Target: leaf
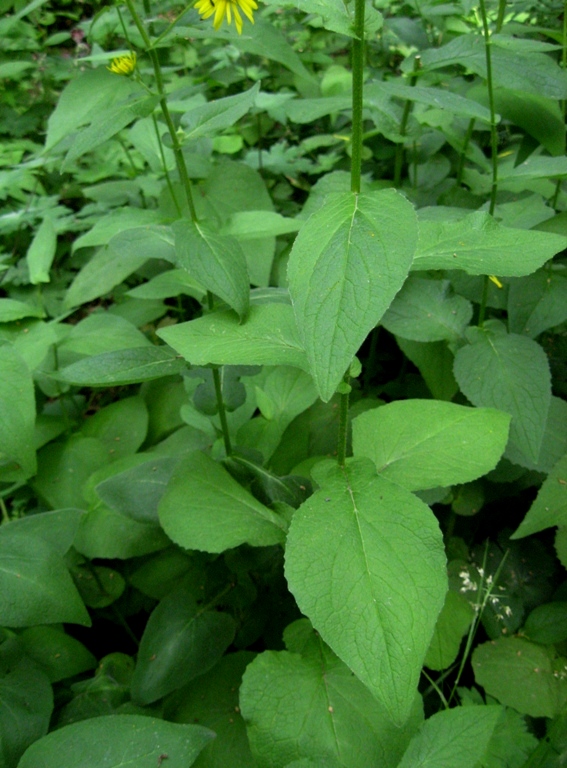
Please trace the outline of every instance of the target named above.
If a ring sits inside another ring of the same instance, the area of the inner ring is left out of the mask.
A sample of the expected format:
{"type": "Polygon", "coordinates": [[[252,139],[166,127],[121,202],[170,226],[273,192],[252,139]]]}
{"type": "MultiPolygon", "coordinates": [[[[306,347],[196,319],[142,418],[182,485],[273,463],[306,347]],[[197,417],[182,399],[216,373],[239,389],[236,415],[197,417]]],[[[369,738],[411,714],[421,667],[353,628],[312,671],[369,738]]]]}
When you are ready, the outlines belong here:
{"type": "Polygon", "coordinates": [[[37,468],[34,444],[34,427],[36,414],[34,384],[30,371],[22,358],[11,345],[5,344],[0,347],[0,369],[2,373],[0,377],[0,465],[3,469],[2,475],[4,480],[23,480],[35,474],[37,468]],[[5,474],[5,465],[10,474],[5,474]]]}
{"type": "Polygon", "coordinates": [[[531,535],[547,528],[554,526],[561,527],[567,525],[567,453],[556,464],[542,485],[535,500],[528,511],[524,519],[516,531],[512,534],[511,538],[516,539],[531,535]]]}
{"type": "Polygon", "coordinates": [[[514,334],[507,334],[499,321],[489,321],[481,328],[470,328],[467,334],[470,344],[459,349],[455,355],[454,374],[464,395],[475,405],[495,408],[511,414],[510,441],[530,460],[537,463],[545,430],[551,395],[551,385],[548,359],[540,346],[530,339],[514,334]]]}
{"type": "Polygon", "coordinates": [[[155,94],[149,94],[140,86],[138,90],[133,92],[123,101],[110,106],[106,106],[95,113],[90,113],[90,124],[79,130],[74,138],[61,166],[61,173],[66,172],[73,168],[73,163],[84,154],[98,147],[135,120],[150,115],[159,102],[159,96],[155,94]]]}
{"type": "Polygon", "coordinates": [[[152,459],[149,455],[148,460],[142,464],[128,469],[103,481],[96,486],[96,493],[109,508],[140,522],[147,522],[158,524],[158,505],[165,492],[177,463],[177,458],[156,456],[152,459]]]}
{"type": "Polygon", "coordinates": [[[437,399],[450,401],[458,391],[458,385],[453,374],[454,356],[445,342],[432,342],[428,343],[411,341],[396,336],[396,341],[401,350],[418,369],[431,393],[437,399]]]}
{"type": "Polygon", "coordinates": [[[254,765],[242,716],[240,712],[238,694],[244,670],[254,657],[253,653],[245,651],[226,654],[213,669],[198,677],[175,696],[175,709],[170,718],[174,722],[198,723],[216,732],[216,739],[206,746],[195,763],[196,768],[249,768],[254,765]]]}
{"type": "Polygon", "coordinates": [[[280,768],[295,758],[311,758],[330,768],[358,768],[365,766],[395,767],[421,717],[421,703],[417,696],[408,722],[401,729],[390,722],[384,707],[316,635],[306,620],[300,620],[287,627],[284,635],[288,651],[267,651],[259,655],[248,667],[244,675],[240,696],[240,706],[247,724],[250,743],[258,764],[268,768],[280,768]]]}
{"type": "Polygon", "coordinates": [[[168,768],[189,768],[207,743],[214,738],[214,733],[198,725],[178,725],[154,718],[138,715],[109,715],[90,719],[68,725],[49,734],[32,745],[24,754],[17,768],[61,768],[66,765],[75,768],[120,768],[130,765],[140,768],[157,768],[161,755],[168,768]]]}
{"type": "Polygon", "coordinates": [[[525,456],[513,443],[509,443],[504,454],[504,458],[517,465],[542,473],[549,474],[554,466],[567,451],[567,401],[552,395],[546,423],[545,431],[539,456],[537,462],[527,460],[525,456]]]}
{"type": "Polygon", "coordinates": [[[71,352],[76,354],[71,355],[70,363],[76,359],[77,354],[92,356],[124,349],[140,347],[150,347],[151,343],[146,336],[127,320],[119,316],[104,311],[93,313],[71,327],[70,331],[59,344],[58,349],[60,354],[59,360],[67,361],[71,352]]]}
{"type": "Polygon", "coordinates": [[[83,510],[70,508],[38,513],[18,519],[18,529],[22,534],[40,538],[44,541],[55,551],[61,555],[65,555],[73,543],[81,520],[84,514],[83,510]]]}
{"type": "Polygon", "coordinates": [[[90,626],[90,619],[60,554],[41,538],[29,535],[27,529],[21,526],[19,521],[13,521],[0,527],[0,624],[9,627],[20,627],[61,622],[75,623],[90,626]]]}
{"type": "Polygon", "coordinates": [[[449,281],[429,280],[410,276],[394,299],[391,305],[382,318],[381,323],[388,331],[403,338],[415,341],[430,342],[446,340],[455,341],[462,337],[465,329],[472,317],[472,304],[460,295],[451,295],[450,285],[449,281]]]}
{"type": "Polygon", "coordinates": [[[193,222],[187,218],[174,223],[172,227],[174,233],[177,265],[182,267],[204,287],[225,301],[243,320],[247,314],[249,309],[249,279],[245,255],[237,240],[229,236],[218,234],[205,223],[193,222]]]}
{"type": "Polygon", "coordinates": [[[0,322],[6,323],[28,317],[34,317],[41,318],[46,315],[42,308],[33,306],[27,303],[7,298],[0,298],[0,322]]]}
{"type": "Polygon", "coordinates": [[[490,111],[474,100],[441,88],[417,86],[412,86],[404,82],[399,78],[380,82],[378,87],[387,94],[408,101],[414,101],[425,104],[431,107],[450,112],[455,115],[459,115],[484,122],[490,124],[490,111]]]}
{"type": "Polygon", "coordinates": [[[547,329],[563,323],[567,318],[567,275],[561,270],[552,268],[539,271],[522,279],[510,281],[508,300],[508,317],[510,330],[534,338],[547,329]]]}
{"type": "Polygon", "coordinates": [[[57,236],[53,221],[50,216],[45,216],[36,232],[28,250],[26,257],[30,276],[30,283],[34,285],[41,283],[46,283],[50,282],[49,272],[56,251],[57,241],[57,236]]]}
{"type": "Polygon", "coordinates": [[[525,622],[522,633],[528,640],[544,645],[551,645],[562,642],[567,639],[567,602],[560,601],[541,604],[531,611],[525,622]]]}
{"type": "Polygon", "coordinates": [[[193,365],[291,365],[307,370],[308,364],[299,338],[292,307],[288,304],[272,303],[251,306],[249,315],[245,323],[240,324],[235,313],[228,311],[216,312],[188,322],[160,329],[158,335],[193,365]]]}
{"type": "Polygon", "coordinates": [[[495,221],[488,213],[477,211],[456,220],[437,221],[420,219],[419,237],[412,270],[460,269],[471,275],[523,276],[532,273],[565,247],[566,240],[561,236],[539,231],[507,228],[495,221]]]}
{"type": "Polygon", "coordinates": [[[469,482],[485,474],[496,466],[506,446],[510,419],[508,415],[494,409],[472,408],[448,402],[416,399],[393,402],[362,414],[353,420],[353,452],[356,457],[366,457],[372,460],[381,475],[411,490],[418,490],[469,482]]]}
{"type": "Polygon", "coordinates": [[[183,458],[177,467],[159,504],[159,519],[164,530],[175,543],[187,549],[196,549],[208,552],[221,552],[247,542],[253,546],[266,546],[283,542],[285,525],[277,515],[259,502],[246,490],[219,464],[205,454],[197,451],[183,458]]]}
{"type": "Polygon", "coordinates": [[[411,743],[397,768],[474,768],[484,756],[497,723],[502,714],[502,708],[497,706],[487,706],[485,707],[464,707],[438,712],[425,721],[411,743]]]}
{"type": "MultiPolygon", "coordinates": [[[[567,95],[567,75],[550,56],[532,49],[527,50],[512,50],[510,46],[511,35],[491,35],[492,78],[495,85],[519,91],[544,96],[554,100],[564,99],[567,95]]],[[[421,65],[425,71],[459,64],[487,80],[485,44],[482,35],[463,34],[458,36],[440,48],[432,48],[420,52],[421,65]]],[[[414,65],[410,56],[406,63],[408,68],[414,65]]],[[[528,40],[521,40],[519,45],[528,43],[528,40]]]]}
{"type": "Polygon", "coordinates": [[[96,668],[97,660],[85,647],[82,643],[58,628],[46,626],[26,628],[19,636],[26,653],[47,676],[50,682],[54,683],[96,668]]]}
{"type": "Polygon", "coordinates": [[[169,546],[170,542],[164,532],[156,525],[140,522],[113,511],[102,505],[90,510],[82,519],[74,545],[76,550],[90,559],[100,558],[111,559],[128,559],[134,557],[138,557],[161,550],[169,546]]]}
{"type": "Polygon", "coordinates": [[[246,210],[234,213],[223,228],[222,233],[236,237],[241,240],[248,240],[267,237],[271,237],[298,231],[303,223],[299,219],[287,218],[275,212],[267,210],[246,210]]]}
{"type": "Polygon", "coordinates": [[[437,671],[443,670],[450,666],[457,658],[463,637],[467,633],[475,613],[469,602],[461,594],[449,590],[446,595],[444,606],[439,615],[427,654],[423,664],[430,669],[437,671]]]}
{"type": "Polygon", "coordinates": [[[261,83],[257,82],[248,90],[238,94],[215,100],[199,106],[194,107],[181,117],[181,124],[183,128],[183,142],[205,136],[213,136],[222,131],[235,125],[238,120],[246,114],[254,104],[260,88],[261,83]]]}
{"type": "MultiPolygon", "coordinates": [[[[86,303],[109,292],[142,266],[148,259],[162,259],[174,264],[175,260],[173,234],[170,227],[154,224],[133,227],[126,224],[125,229],[117,232],[110,237],[107,244],[94,254],[74,279],[65,296],[65,306],[72,307],[86,303]]],[[[121,219],[117,217],[108,221],[103,230],[96,238],[106,240],[116,225],[121,219]]],[[[95,232],[95,227],[89,235],[95,232]]]]}
{"type": "Polygon", "coordinates": [[[87,437],[95,437],[107,446],[110,456],[114,460],[133,454],[138,450],[144,441],[148,427],[148,411],[145,403],[139,395],[119,400],[103,408],[85,421],[81,428],[82,434],[87,437]]]}
{"type": "Polygon", "coordinates": [[[192,679],[208,671],[216,664],[233,640],[235,632],[235,622],[228,614],[208,609],[198,604],[193,586],[182,584],[162,600],[152,613],[147,623],[140,645],[132,683],[132,696],[134,701],[144,705],[151,703],[189,683],[192,679]]]}
{"type": "Polygon", "coordinates": [[[68,366],[52,376],[60,380],[79,386],[91,386],[95,387],[114,386],[118,384],[129,384],[163,378],[180,372],[186,367],[186,363],[174,355],[170,350],[163,346],[153,347],[142,347],[105,353],[81,360],[68,366]]]}
{"type": "Polygon", "coordinates": [[[0,764],[5,768],[21,765],[18,761],[28,747],[47,733],[53,708],[53,692],[47,676],[26,658],[15,665],[10,664],[11,669],[0,678],[0,764]]]}
{"type": "Polygon", "coordinates": [[[290,526],[286,547],[286,578],[300,608],[323,638],[384,706],[390,718],[400,726],[410,714],[422,665],[446,591],[445,558],[438,524],[428,507],[409,492],[379,476],[369,462],[359,460],[348,464],[344,469],[334,466],[325,477],[315,477],[321,488],[295,512],[290,526]]]}
{"type": "Polygon", "coordinates": [[[567,681],[565,677],[565,659],[556,656],[552,647],[541,646],[523,639],[512,637],[499,639],[478,646],[473,653],[472,664],[477,684],[483,686],[487,694],[522,713],[535,717],[554,717],[563,712],[567,701],[567,681]]]}
{"type": "Polygon", "coordinates": [[[408,202],[393,189],[357,195],[350,193],[330,195],[321,209],[307,220],[295,241],[288,264],[289,288],[299,331],[309,363],[310,372],[322,399],[327,402],[332,396],[358,349],[371,329],[376,325],[402,285],[411,265],[417,232],[414,211],[408,202]]]}

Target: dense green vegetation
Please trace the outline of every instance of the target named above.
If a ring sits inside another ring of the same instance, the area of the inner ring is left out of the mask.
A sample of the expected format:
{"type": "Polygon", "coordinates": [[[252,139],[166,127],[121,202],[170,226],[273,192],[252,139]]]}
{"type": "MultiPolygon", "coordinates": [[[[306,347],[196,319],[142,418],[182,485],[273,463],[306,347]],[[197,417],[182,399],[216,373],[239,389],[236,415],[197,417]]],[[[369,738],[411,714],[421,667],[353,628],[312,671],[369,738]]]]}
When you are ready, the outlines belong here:
{"type": "Polygon", "coordinates": [[[0,768],[524,768],[560,768],[567,759],[567,162],[567,5],[555,0],[406,0],[267,0],[200,0],[197,8],[164,0],[118,3],[0,0],[0,513],[0,768]]]}

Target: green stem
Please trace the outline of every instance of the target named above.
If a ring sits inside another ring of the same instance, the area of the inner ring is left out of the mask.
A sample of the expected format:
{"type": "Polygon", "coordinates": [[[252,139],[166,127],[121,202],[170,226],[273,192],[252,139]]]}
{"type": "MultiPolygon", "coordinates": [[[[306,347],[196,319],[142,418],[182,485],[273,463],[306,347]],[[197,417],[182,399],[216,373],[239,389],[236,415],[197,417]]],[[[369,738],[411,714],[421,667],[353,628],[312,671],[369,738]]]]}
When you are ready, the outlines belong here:
{"type": "Polygon", "coordinates": [[[339,415],[339,423],[337,449],[337,462],[340,467],[344,467],[346,462],[348,423],[349,399],[350,393],[349,376],[348,371],[344,377],[343,381],[347,386],[348,391],[340,394],[339,415]]]}
{"type": "Polygon", "coordinates": [[[490,215],[493,215],[496,203],[496,198],[498,183],[498,153],[497,155],[498,142],[493,85],[491,50],[491,38],[486,11],[485,0],[479,0],[484,35],[487,76],[487,85],[491,125],[491,141],[492,179],[489,211],[490,215]]]}
{"type": "MultiPolygon", "coordinates": [[[[404,142],[396,144],[395,155],[394,178],[394,187],[399,187],[401,182],[401,177],[403,161],[404,147],[404,142]]],[[[400,124],[400,135],[405,138],[408,120],[413,105],[412,101],[408,99],[405,104],[400,124]]],[[[418,78],[418,72],[420,65],[420,56],[416,55],[414,62],[414,69],[410,79],[410,87],[415,86],[418,78]]]]}
{"type": "MultiPolygon", "coordinates": [[[[171,139],[176,165],[185,195],[187,205],[192,221],[198,221],[193,199],[191,182],[188,175],[187,169],[180,142],[168,107],[167,100],[159,59],[141,19],[137,13],[132,0],[126,0],[127,7],[141,36],[153,66],[156,85],[160,100],[160,105],[171,139]]],[[[227,456],[231,456],[232,450],[222,391],[221,377],[218,369],[213,369],[213,378],[225,449],[227,456]]],[[[207,291],[207,298],[209,310],[213,308],[213,295],[207,291]]],[[[174,196],[174,203],[177,203],[174,196]]]]}
{"type": "Polygon", "coordinates": [[[6,505],[3,499],[0,496],[0,508],[2,520],[2,524],[9,523],[10,519],[6,505]]]}
{"type": "Polygon", "coordinates": [[[506,8],[507,0],[499,0],[498,12],[495,30],[497,34],[500,32],[503,24],[506,8]]]}
{"type": "Polygon", "coordinates": [[[184,192],[191,219],[197,222],[197,216],[193,201],[192,188],[178,135],[169,110],[159,59],[156,51],[153,47],[147,32],[135,8],[132,0],[126,0],[127,7],[140,34],[152,63],[159,99],[160,106],[170,135],[177,168],[184,192]]]}
{"type": "MultiPolygon", "coordinates": [[[[484,35],[487,76],[487,85],[491,125],[491,148],[492,176],[489,212],[491,216],[494,214],[498,184],[498,156],[497,151],[498,143],[493,85],[491,50],[491,38],[486,11],[485,0],[479,0],[479,6],[481,14],[484,35]]],[[[484,281],[483,294],[479,314],[479,327],[483,325],[484,321],[488,291],[488,276],[484,276],[484,281]]]]}
{"type": "Polygon", "coordinates": [[[354,32],[356,36],[352,42],[352,72],[353,76],[352,93],[352,142],[351,165],[351,191],[360,194],[361,178],[363,120],[363,89],[364,67],[364,28],[365,0],[355,0],[354,32]]]}
{"type": "MultiPolygon", "coordinates": [[[[561,65],[563,69],[567,69],[567,0],[564,3],[563,18],[562,41],[562,50],[561,65]]],[[[557,178],[554,194],[550,205],[555,209],[557,209],[557,204],[558,198],[561,188],[562,180],[557,178]]],[[[567,116],[567,101],[563,99],[560,103],[560,107],[563,115],[564,124],[567,116]]]]}

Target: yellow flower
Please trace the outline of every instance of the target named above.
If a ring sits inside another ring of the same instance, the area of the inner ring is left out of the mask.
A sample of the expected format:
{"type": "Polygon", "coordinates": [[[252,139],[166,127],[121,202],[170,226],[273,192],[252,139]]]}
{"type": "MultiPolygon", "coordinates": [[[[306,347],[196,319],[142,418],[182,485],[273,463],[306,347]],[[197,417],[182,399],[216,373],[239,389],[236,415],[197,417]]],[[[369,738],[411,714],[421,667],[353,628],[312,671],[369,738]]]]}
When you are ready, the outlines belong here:
{"type": "Polygon", "coordinates": [[[131,75],[136,66],[136,53],[132,51],[132,53],[112,59],[110,66],[106,68],[115,74],[124,75],[131,75]]]}
{"type": "Polygon", "coordinates": [[[250,21],[254,24],[253,11],[259,8],[255,0],[199,0],[195,3],[195,7],[203,19],[207,19],[214,14],[214,20],[213,25],[215,30],[219,29],[225,17],[226,17],[228,25],[232,23],[232,14],[234,14],[234,21],[239,35],[242,33],[243,21],[240,13],[240,9],[250,21]]]}

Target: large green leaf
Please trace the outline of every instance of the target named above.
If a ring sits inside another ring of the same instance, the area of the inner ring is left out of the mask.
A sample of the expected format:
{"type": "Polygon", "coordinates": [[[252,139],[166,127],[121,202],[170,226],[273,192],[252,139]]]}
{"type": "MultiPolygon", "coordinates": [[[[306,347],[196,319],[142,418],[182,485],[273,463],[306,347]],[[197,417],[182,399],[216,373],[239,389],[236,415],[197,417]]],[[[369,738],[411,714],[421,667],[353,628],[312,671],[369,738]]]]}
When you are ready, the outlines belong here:
{"type": "Polygon", "coordinates": [[[471,328],[467,334],[470,343],[458,350],[455,356],[454,370],[455,376],[463,393],[474,405],[495,408],[511,414],[510,439],[527,459],[537,463],[545,430],[551,395],[551,384],[548,360],[542,348],[531,339],[515,334],[507,334],[503,326],[497,321],[490,321],[482,328],[471,328]]]}
{"type": "Polygon", "coordinates": [[[421,220],[418,243],[412,270],[450,269],[461,269],[472,275],[494,274],[501,276],[523,276],[532,273],[566,246],[566,240],[562,236],[539,231],[507,228],[495,221],[488,213],[477,211],[456,220],[421,220]]]}
{"type": "Polygon", "coordinates": [[[396,336],[397,344],[409,360],[417,367],[432,395],[437,399],[450,401],[458,391],[458,385],[453,374],[454,355],[445,342],[416,342],[396,336]]]}
{"type": "Polygon", "coordinates": [[[220,552],[246,543],[256,546],[264,546],[283,542],[285,523],[279,516],[259,502],[245,489],[218,463],[204,453],[198,451],[188,455],[178,465],[159,504],[159,516],[163,529],[174,542],[187,549],[196,549],[211,552],[220,552]]]}
{"type": "MultiPolygon", "coordinates": [[[[530,45],[533,41],[515,39],[508,35],[491,35],[492,76],[494,84],[522,92],[527,92],[557,100],[567,97],[567,75],[551,57],[530,45]],[[515,47],[511,44],[519,43],[515,47]]],[[[426,70],[459,64],[486,79],[487,75],[485,45],[483,35],[462,34],[441,47],[420,51],[420,66],[426,70]]],[[[405,64],[408,68],[413,67],[413,60],[409,57],[405,64]]]]}
{"type": "Polygon", "coordinates": [[[469,628],[474,616],[474,610],[466,598],[459,593],[449,590],[446,595],[445,603],[437,621],[431,642],[423,664],[430,669],[438,671],[444,670],[454,662],[458,655],[463,637],[469,628]]]}
{"type": "Polygon", "coordinates": [[[536,498],[522,522],[511,538],[516,539],[531,535],[547,528],[554,526],[561,527],[567,525],[567,453],[557,463],[541,487],[536,498]]]}
{"type": "Polygon", "coordinates": [[[106,106],[96,112],[90,114],[90,124],[77,132],[61,166],[61,172],[69,171],[75,161],[84,154],[98,147],[136,119],[145,117],[151,114],[159,102],[158,94],[148,94],[146,90],[140,86],[138,91],[130,94],[123,101],[110,106],[106,106]]]}
{"type": "Polygon", "coordinates": [[[184,219],[174,223],[173,228],[178,266],[182,267],[204,287],[225,301],[242,319],[247,315],[249,307],[249,279],[245,255],[239,243],[235,238],[225,235],[220,235],[206,224],[184,219]]]}
{"type": "Polygon", "coordinates": [[[278,303],[251,305],[247,322],[240,324],[235,313],[230,311],[216,312],[192,321],[160,329],[157,334],[193,365],[223,364],[242,365],[289,365],[308,370],[308,363],[300,341],[292,307],[288,304],[278,303]]]}
{"type": "Polygon", "coordinates": [[[300,608],[310,619],[321,636],[381,702],[394,722],[402,725],[410,713],[421,668],[447,588],[442,538],[436,520],[428,507],[407,490],[376,474],[375,469],[368,460],[357,460],[344,467],[321,467],[315,478],[321,488],[297,510],[291,522],[286,548],[286,577],[300,608]]]}
{"type": "Polygon", "coordinates": [[[287,651],[262,653],[248,667],[244,675],[240,698],[242,713],[247,723],[250,742],[258,764],[268,768],[280,768],[295,758],[319,759],[328,768],[358,768],[365,766],[395,767],[421,718],[421,703],[416,696],[410,718],[403,728],[396,727],[388,717],[384,707],[319,638],[305,619],[288,626],[285,632],[287,651]]]}
{"type": "Polygon", "coordinates": [[[62,555],[42,538],[33,535],[17,520],[0,527],[0,625],[11,627],[21,627],[62,622],[68,622],[90,625],[90,619],[65,565],[62,555]]]}
{"type": "Polygon", "coordinates": [[[215,100],[193,108],[184,114],[181,119],[181,124],[184,132],[183,139],[185,141],[198,138],[202,136],[212,136],[221,131],[232,126],[249,111],[254,104],[260,88],[259,81],[251,88],[235,95],[215,100]]]}
{"type": "Polygon", "coordinates": [[[145,628],[140,645],[132,683],[132,698],[140,704],[148,704],[187,684],[194,678],[210,669],[215,665],[234,638],[235,622],[229,615],[200,605],[196,599],[200,598],[189,578],[188,583],[183,583],[165,597],[153,611],[145,628]]]}
{"type": "Polygon", "coordinates": [[[509,329],[513,332],[527,335],[533,339],[547,329],[563,323],[567,318],[567,276],[563,269],[546,268],[522,279],[510,281],[508,300],[508,313],[509,329]]]}
{"type": "Polygon", "coordinates": [[[99,558],[112,559],[128,559],[134,557],[139,557],[165,548],[171,543],[166,535],[157,525],[140,522],[101,505],[89,511],[82,519],[74,545],[79,552],[91,559],[99,558]]]}
{"type": "Polygon", "coordinates": [[[497,706],[477,707],[470,706],[438,712],[424,722],[418,733],[413,739],[397,768],[475,768],[484,756],[497,723],[503,712],[502,708],[497,706]]]}
{"type": "Polygon", "coordinates": [[[57,241],[57,236],[53,220],[48,214],[43,220],[34,236],[26,255],[26,259],[30,275],[30,281],[32,284],[47,283],[50,281],[49,271],[56,251],[57,241]]]}
{"type": "Polygon", "coordinates": [[[144,92],[140,85],[128,78],[116,76],[103,67],[81,73],[67,84],[60,96],[56,107],[49,119],[46,140],[46,150],[51,149],[65,137],[87,122],[91,116],[119,101],[127,98],[131,94],[144,92]]]}
{"type": "Polygon", "coordinates": [[[226,654],[211,671],[198,677],[175,696],[175,711],[168,715],[174,722],[198,723],[216,732],[216,739],[206,746],[195,763],[195,768],[250,768],[255,765],[248,742],[245,725],[239,707],[238,694],[244,670],[253,659],[255,654],[247,651],[226,654]]]}
{"type": "Polygon", "coordinates": [[[182,725],[140,715],[110,715],[90,719],[66,726],[49,734],[32,745],[26,752],[19,763],[17,768],[61,768],[68,766],[75,768],[124,768],[129,765],[138,768],[157,768],[164,762],[168,768],[190,768],[200,752],[214,736],[212,731],[197,725],[182,725]]]}
{"type": "Polygon", "coordinates": [[[36,626],[24,630],[19,636],[26,653],[47,676],[50,682],[54,683],[85,672],[97,666],[97,660],[86,648],[83,644],[70,635],[64,632],[60,627],[42,626],[36,626]]]}
{"type": "Polygon", "coordinates": [[[472,318],[472,304],[460,295],[452,295],[449,281],[429,280],[410,276],[382,318],[381,324],[392,333],[402,338],[423,342],[432,342],[446,340],[455,341],[462,337],[465,328],[472,318]]]}
{"type": "Polygon", "coordinates": [[[484,122],[490,124],[490,112],[485,106],[481,106],[478,102],[447,90],[433,87],[413,86],[404,82],[400,78],[396,78],[373,85],[385,93],[407,101],[413,101],[450,112],[455,115],[459,115],[484,122]]]}
{"type": "Polygon", "coordinates": [[[9,658],[11,649],[6,647],[10,641],[6,641],[3,645],[2,651],[6,650],[6,657],[2,659],[2,674],[0,678],[0,765],[4,768],[15,768],[19,759],[28,747],[47,733],[53,708],[53,692],[47,676],[33,663],[25,657],[16,662],[14,658],[9,658]]]}
{"type": "Polygon", "coordinates": [[[163,346],[159,347],[141,347],[105,353],[84,359],[70,365],[52,376],[57,379],[80,386],[90,386],[99,387],[129,384],[157,379],[181,372],[186,366],[185,362],[174,355],[171,350],[163,346]]]}
{"type": "Polygon", "coordinates": [[[480,645],[474,651],[472,661],[476,682],[484,687],[487,694],[522,713],[535,717],[553,717],[565,711],[567,700],[567,681],[565,677],[565,660],[557,655],[552,646],[544,646],[519,638],[511,637],[500,639],[480,645]]]}
{"type": "Polygon", "coordinates": [[[347,193],[330,195],[321,209],[310,217],[302,228],[293,246],[288,265],[289,286],[300,335],[303,341],[313,378],[322,399],[326,402],[331,398],[358,349],[371,329],[376,325],[402,285],[410,267],[414,252],[417,233],[415,214],[409,203],[392,189],[376,192],[359,194],[347,193]]]}
{"type": "Polygon", "coordinates": [[[0,441],[0,468],[2,468],[2,478],[6,480],[21,480],[29,477],[36,472],[36,455],[34,445],[34,427],[36,411],[33,379],[28,367],[18,352],[10,344],[5,344],[0,347],[0,441]]]}
{"type": "MultiPolygon", "coordinates": [[[[161,259],[175,264],[175,255],[173,233],[169,227],[155,224],[133,227],[126,224],[125,229],[113,234],[106,245],[98,250],[89,260],[77,275],[69,288],[65,298],[65,305],[71,307],[86,303],[107,293],[138,269],[149,259],[161,259]]],[[[121,219],[118,217],[109,221],[103,230],[94,237],[96,225],[88,235],[93,235],[92,239],[107,239],[107,235],[121,219]]]]}
{"type": "Polygon", "coordinates": [[[417,399],[397,401],[363,413],[353,420],[353,452],[355,456],[371,458],[381,475],[411,490],[416,490],[469,482],[494,469],[506,446],[510,421],[509,415],[495,409],[466,407],[449,402],[417,399]]]}
{"type": "Polygon", "coordinates": [[[133,396],[114,402],[100,410],[82,425],[81,431],[84,436],[96,438],[107,447],[108,452],[112,459],[116,460],[135,453],[143,443],[148,429],[148,410],[143,399],[137,396],[133,396]]]}

